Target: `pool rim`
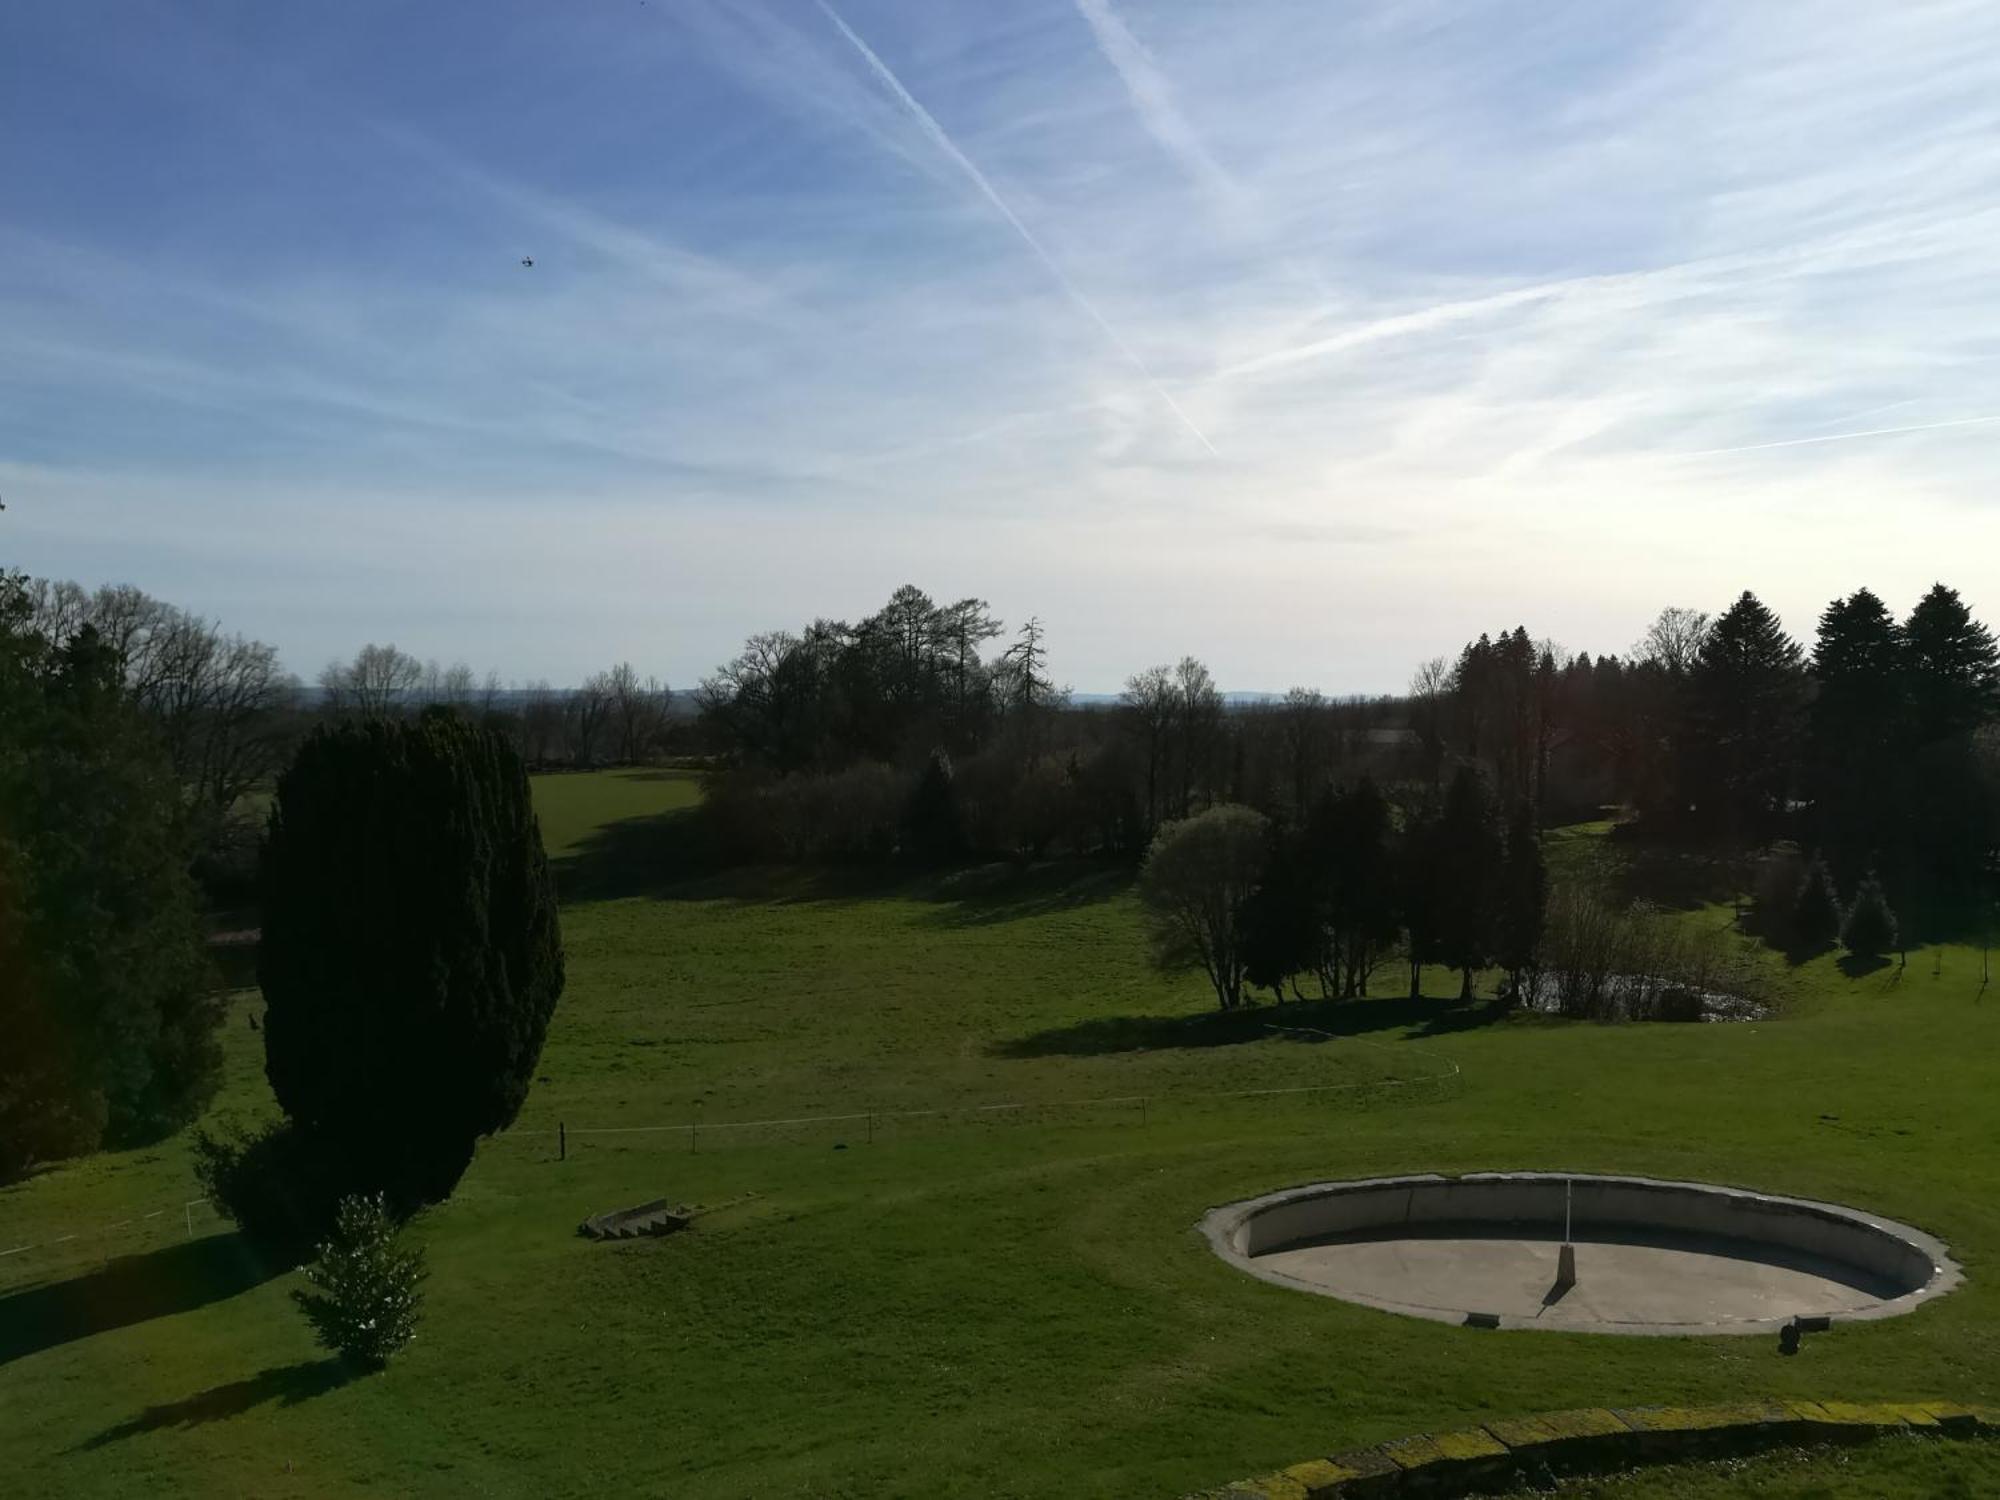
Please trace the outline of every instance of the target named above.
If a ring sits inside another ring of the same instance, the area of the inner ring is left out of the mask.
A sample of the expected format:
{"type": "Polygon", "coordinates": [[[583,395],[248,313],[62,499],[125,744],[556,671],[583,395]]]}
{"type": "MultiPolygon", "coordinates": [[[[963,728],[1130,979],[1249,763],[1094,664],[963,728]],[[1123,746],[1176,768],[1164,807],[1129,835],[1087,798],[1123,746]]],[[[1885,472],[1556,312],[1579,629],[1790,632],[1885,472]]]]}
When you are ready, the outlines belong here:
{"type": "Polygon", "coordinates": [[[1584,1183],[1692,1193],[1829,1216],[1895,1241],[1928,1259],[1931,1272],[1919,1287],[1861,1308],[1828,1313],[1832,1325],[1874,1321],[1908,1314],[1929,1301],[1957,1289],[1966,1277],[1943,1240],[1923,1229],[1852,1206],[1725,1184],[1614,1173],[1507,1170],[1454,1173],[1419,1173],[1311,1182],[1212,1207],[1197,1226],[1214,1254],[1233,1267],[1267,1283],[1389,1313],[1464,1326],[1475,1313],[1483,1316],[1479,1326],[1552,1333],[1690,1336],[1772,1334],[1794,1319],[1790,1316],[1688,1323],[1599,1320],[1550,1324],[1514,1315],[1492,1315],[1475,1308],[1453,1309],[1393,1300],[1355,1291],[1345,1291],[1257,1264],[1260,1256],[1312,1242],[1310,1236],[1250,1254],[1236,1248],[1237,1235],[1252,1219],[1273,1209],[1340,1194],[1452,1184],[1584,1183]]]}

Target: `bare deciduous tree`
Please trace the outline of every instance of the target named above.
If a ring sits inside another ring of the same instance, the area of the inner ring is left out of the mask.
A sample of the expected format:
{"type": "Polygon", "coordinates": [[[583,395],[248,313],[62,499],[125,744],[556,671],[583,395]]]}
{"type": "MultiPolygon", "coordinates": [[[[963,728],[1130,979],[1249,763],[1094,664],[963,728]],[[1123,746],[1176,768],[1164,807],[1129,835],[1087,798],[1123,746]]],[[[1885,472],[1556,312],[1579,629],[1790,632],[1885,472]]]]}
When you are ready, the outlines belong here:
{"type": "Polygon", "coordinates": [[[1669,606],[1649,625],[1643,637],[1631,648],[1633,661],[1655,663],[1675,678],[1684,675],[1692,669],[1709,634],[1712,619],[1705,611],[1669,606]]]}
{"type": "Polygon", "coordinates": [[[532,765],[545,765],[554,759],[564,740],[564,704],[547,680],[537,680],[522,690],[520,732],[523,757],[532,765]]]}
{"type": "Polygon", "coordinates": [[[1162,817],[1160,780],[1168,760],[1178,701],[1171,668],[1160,664],[1135,674],[1127,680],[1121,701],[1125,717],[1142,743],[1145,768],[1145,811],[1147,828],[1156,827],[1162,817]]]}
{"type": "Polygon", "coordinates": [[[74,583],[37,581],[28,591],[38,627],[55,639],[66,640],[88,625],[116,655],[132,699],[155,723],[189,807],[206,823],[225,816],[248,790],[272,771],[282,754],[283,712],[293,701],[297,684],[281,670],[274,647],[239,635],[225,635],[216,623],[156,599],[130,585],[107,586],[90,593],[74,583]]]}
{"type": "Polygon", "coordinates": [[[595,763],[612,706],[613,692],[608,673],[592,674],[579,688],[570,692],[565,699],[562,723],[566,751],[571,762],[578,767],[588,767],[595,763]]]}
{"type": "Polygon", "coordinates": [[[329,710],[375,718],[397,712],[414,693],[424,678],[424,664],[391,645],[368,644],[348,663],[332,662],[321,672],[319,680],[329,710]]]}
{"type": "Polygon", "coordinates": [[[617,759],[629,764],[641,761],[657,741],[664,727],[670,690],[657,676],[641,680],[630,662],[621,662],[607,673],[599,674],[609,696],[609,712],[617,747],[617,759]]]}
{"type": "Polygon", "coordinates": [[[1287,691],[1282,705],[1282,737],[1292,777],[1293,807],[1302,813],[1318,786],[1326,756],[1329,722],[1326,699],[1318,690],[1295,686],[1287,691]]]}
{"type": "Polygon", "coordinates": [[[1184,656],[1173,670],[1180,760],[1180,787],[1179,816],[1186,817],[1191,811],[1196,786],[1204,787],[1210,805],[1214,800],[1214,762],[1224,705],[1208,668],[1193,656],[1184,656]]]}

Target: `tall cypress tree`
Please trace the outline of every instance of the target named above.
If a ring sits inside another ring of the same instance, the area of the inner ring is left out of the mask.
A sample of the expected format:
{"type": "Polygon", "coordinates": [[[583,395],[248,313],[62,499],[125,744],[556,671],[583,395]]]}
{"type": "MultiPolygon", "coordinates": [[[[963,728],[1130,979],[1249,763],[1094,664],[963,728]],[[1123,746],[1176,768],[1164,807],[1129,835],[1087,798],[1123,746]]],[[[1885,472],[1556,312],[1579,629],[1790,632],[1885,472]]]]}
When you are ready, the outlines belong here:
{"type": "Polygon", "coordinates": [[[325,1169],[329,1194],[381,1190],[401,1212],[447,1197],[469,1163],[476,1139],[510,1125],[525,1099],[564,980],[564,962],[553,887],[523,765],[502,737],[441,712],[412,721],[348,723],[309,738],[278,785],[263,862],[264,925],[258,968],[266,1003],[266,1073],[304,1153],[325,1169]]]}

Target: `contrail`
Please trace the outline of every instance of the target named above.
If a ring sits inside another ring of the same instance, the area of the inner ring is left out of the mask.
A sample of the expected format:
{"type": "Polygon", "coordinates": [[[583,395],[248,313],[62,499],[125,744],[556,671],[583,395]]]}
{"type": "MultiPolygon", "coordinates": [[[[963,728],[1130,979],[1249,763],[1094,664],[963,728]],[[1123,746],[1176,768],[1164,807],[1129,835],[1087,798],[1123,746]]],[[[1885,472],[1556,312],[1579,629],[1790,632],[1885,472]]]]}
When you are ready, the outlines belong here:
{"type": "Polygon", "coordinates": [[[1870,437],[1927,431],[2000,422],[2000,415],[1990,415],[1933,423],[1846,432],[1756,444],[1685,452],[1672,456],[1685,457],[1710,456],[1773,449],[1870,437]]]}
{"type": "Polygon", "coordinates": [[[1106,0],[1074,0],[1078,10],[1091,30],[1102,54],[1119,76],[1144,129],[1200,183],[1223,211],[1239,210],[1244,194],[1210,154],[1203,141],[1180,110],[1170,86],[1150,51],[1140,42],[1106,0]]]}
{"type": "Polygon", "coordinates": [[[874,74],[919,124],[928,137],[962,172],[1038,258],[1067,296],[1097,325],[1111,343],[1136,368],[1155,393],[1212,456],[1220,457],[1216,448],[1161,383],[1135,349],[1115,329],[1070,278],[997,191],[982,171],[953,141],[938,122],[905,87],[879,56],[854,32],[826,0],[814,0],[820,10],[863,59],[874,74]]]}

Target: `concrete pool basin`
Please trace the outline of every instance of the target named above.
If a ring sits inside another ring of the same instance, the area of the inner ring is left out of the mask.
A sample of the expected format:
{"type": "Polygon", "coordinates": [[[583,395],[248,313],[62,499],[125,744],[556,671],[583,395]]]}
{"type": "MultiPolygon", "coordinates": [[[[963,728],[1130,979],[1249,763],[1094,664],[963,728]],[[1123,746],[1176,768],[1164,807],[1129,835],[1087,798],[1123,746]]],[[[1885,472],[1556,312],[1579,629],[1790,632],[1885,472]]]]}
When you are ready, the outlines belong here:
{"type": "Polygon", "coordinates": [[[1201,1223],[1217,1255],[1262,1280],[1391,1312],[1490,1327],[1638,1334],[1723,1334],[1772,1332],[1796,1318],[1852,1321],[1897,1316],[1958,1285],[1963,1276],[1941,1242],[1920,1230],[1853,1208],[1726,1187],[1636,1177],[1545,1173],[1481,1173],[1455,1177],[1421,1175],[1307,1185],[1216,1208],[1201,1223]],[[1566,1221],[1573,1252],[1573,1281],[1562,1263],[1566,1221]]]}

